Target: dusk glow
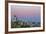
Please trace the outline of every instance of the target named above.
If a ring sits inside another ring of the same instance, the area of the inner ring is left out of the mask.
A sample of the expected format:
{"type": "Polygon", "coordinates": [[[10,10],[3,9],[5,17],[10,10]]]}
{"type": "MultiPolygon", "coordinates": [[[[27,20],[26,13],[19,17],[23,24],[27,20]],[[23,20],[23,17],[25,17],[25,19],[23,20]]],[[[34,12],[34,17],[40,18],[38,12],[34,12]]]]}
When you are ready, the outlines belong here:
{"type": "Polygon", "coordinates": [[[17,15],[16,16],[16,17],[23,18],[28,17],[32,19],[32,21],[37,21],[35,22],[39,21],[40,23],[40,15],[41,7],[39,6],[27,6],[15,5],[11,5],[11,16],[17,15]]]}

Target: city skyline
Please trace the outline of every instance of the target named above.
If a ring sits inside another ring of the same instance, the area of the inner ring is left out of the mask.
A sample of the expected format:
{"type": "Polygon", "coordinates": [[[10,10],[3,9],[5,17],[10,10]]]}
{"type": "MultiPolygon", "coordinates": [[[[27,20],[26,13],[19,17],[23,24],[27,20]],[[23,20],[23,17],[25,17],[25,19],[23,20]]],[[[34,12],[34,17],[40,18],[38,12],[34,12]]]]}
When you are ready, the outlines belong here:
{"type": "Polygon", "coordinates": [[[30,19],[29,20],[33,19],[32,20],[32,21],[39,22],[40,22],[40,10],[41,10],[40,6],[23,6],[15,5],[11,5],[11,16],[17,15],[15,16],[18,18],[22,18],[22,19],[26,17],[26,16],[32,18],[30,19]]]}

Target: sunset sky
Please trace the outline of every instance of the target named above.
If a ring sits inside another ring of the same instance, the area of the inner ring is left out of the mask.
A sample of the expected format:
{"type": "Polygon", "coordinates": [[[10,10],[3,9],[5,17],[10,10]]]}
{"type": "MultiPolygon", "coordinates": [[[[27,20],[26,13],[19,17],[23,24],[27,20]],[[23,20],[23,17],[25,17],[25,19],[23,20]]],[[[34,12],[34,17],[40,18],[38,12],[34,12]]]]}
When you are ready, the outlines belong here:
{"type": "Polygon", "coordinates": [[[33,21],[40,21],[40,13],[41,7],[39,6],[27,6],[15,5],[11,5],[11,16],[17,15],[15,16],[20,17],[22,18],[27,16],[28,17],[32,18],[33,21]]]}

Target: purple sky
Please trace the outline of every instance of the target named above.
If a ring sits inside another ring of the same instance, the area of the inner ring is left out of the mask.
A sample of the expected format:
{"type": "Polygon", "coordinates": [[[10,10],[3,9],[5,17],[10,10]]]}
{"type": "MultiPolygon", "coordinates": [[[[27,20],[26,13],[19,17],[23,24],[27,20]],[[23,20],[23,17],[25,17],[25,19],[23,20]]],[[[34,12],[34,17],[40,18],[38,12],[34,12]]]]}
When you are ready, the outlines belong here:
{"type": "Polygon", "coordinates": [[[13,15],[20,16],[40,16],[40,8],[41,10],[40,6],[24,6],[12,5],[11,7],[11,11],[12,17],[13,15]]]}
{"type": "Polygon", "coordinates": [[[22,17],[26,17],[27,16],[32,18],[32,21],[36,21],[36,22],[40,21],[40,15],[41,7],[39,6],[21,6],[15,5],[11,5],[11,16],[17,15],[15,16],[19,17],[17,16],[24,18],[22,17]]]}

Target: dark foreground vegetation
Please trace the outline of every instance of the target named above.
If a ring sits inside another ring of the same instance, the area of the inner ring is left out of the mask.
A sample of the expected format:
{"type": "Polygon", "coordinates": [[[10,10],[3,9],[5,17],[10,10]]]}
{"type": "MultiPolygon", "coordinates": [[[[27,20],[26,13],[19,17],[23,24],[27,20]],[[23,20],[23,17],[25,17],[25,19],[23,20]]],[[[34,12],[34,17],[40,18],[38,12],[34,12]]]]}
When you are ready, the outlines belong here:
{"type": "Polygon", "coordinates": [[[35,27],[40,27],[40,22],[37,23],[33,22],[30,23],[28,22],[16,21],[15,22],[11,22],[11,28],[24,28],[35,27]]]}

